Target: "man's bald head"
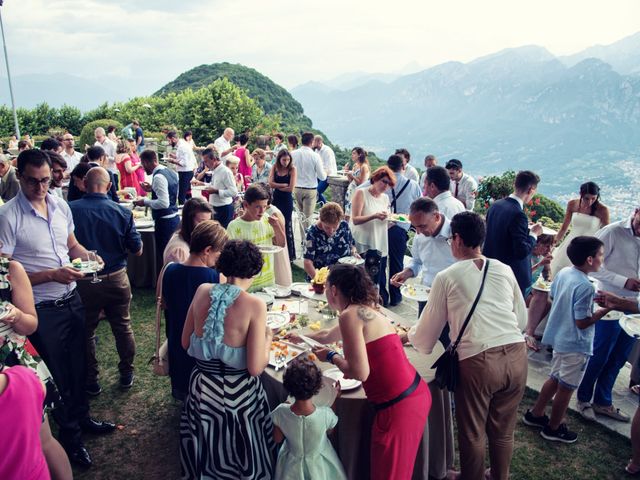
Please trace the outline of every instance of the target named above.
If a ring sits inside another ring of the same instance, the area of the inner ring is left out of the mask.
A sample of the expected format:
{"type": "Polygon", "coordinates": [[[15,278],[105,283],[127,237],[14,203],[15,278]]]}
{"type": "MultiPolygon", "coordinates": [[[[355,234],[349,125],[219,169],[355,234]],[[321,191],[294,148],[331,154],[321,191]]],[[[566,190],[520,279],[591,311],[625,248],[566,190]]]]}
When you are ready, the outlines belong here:
{"type": "Polygon", "coordinates": [[[85,184],[87,193],[97,193],[106,194],[109,190],[111,185],[110,178],[108,172],[104,168],[100,167],[92,167],[87,173],[85,177],[85,184]]]}
{"type": "Polygon", "coordinates": [[[231,128],[227,128],[224,130],[223,137],[229,142],[234,138],[235,134],[234,130],[231,128]]]}

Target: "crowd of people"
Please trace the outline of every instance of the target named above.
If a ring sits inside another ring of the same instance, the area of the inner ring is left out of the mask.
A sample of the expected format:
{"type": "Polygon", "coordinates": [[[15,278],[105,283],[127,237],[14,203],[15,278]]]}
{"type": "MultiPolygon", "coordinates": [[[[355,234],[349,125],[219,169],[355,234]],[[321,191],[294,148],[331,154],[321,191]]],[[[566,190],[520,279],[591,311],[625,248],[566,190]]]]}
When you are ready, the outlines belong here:
{"type": "MultiPolygon", "coordinates": [[[[585,182],[578,197],[568,203],[565,220],[557,234],[529,221],[524,209],[536,193],[540,179],[533,171],[518,172],[511,195],[493,202],[484,217],[474,212],[477,183],[456,158],[441,166],[434,155],[426,155],[421,176],[406,149],[399,147],[383,166],[373,170],[362,147],[355,147],[343,175],[348,183],[344,205],[328,200],[328,178],[339,174],[334,151],[315,134],[274,135],[274,146],[250,150],[251,137],[228,128],[209,145],[197,147],[190,133],[166,132],[169,151],[162,159],[146,145],[140,124],[134,122],[121,133],[95,129],[96,143],[77,153],[71,133],[22,150],[15,160],[0,156],[0,299],[0,425],[15,433],[3,439],[0,479],[71,479],[70,462],[87,468],[94,463],[83,442],[83,433],[104,434],[114,431],[114,423],[91,418],[89,398],[102,393],[95,332],[101,318],[110,323],[118,355],[119,388],[127,392],[135,383],[136,342],[130,316],[131,290],[126,266],[130,255],[143,255],[144,247],[131,210],[121,204],[124,198],[151,211],[159,272],[157,292],[165,318],[171,394],[181,402],[180,457],[183,478],[269,479],[346,478],[344,469],[327,436],[340,420],[331,408],[313,405],[323,379],[316,362],[298,358],[286,368],[283,385],[294,401],[270,406],[260,377],[267,366],[273,333],[266,325],[267,305],[252,292],[292,282],[292,262],[300,257],[308,279],[327,266],[326,296],[329,306],[340,314],[337,326],[308,335],[323,345],[342,340],[343,353],[324,346],[313,349],[318,361],[331,363],[349,378],[359,380],[376,414],[369,441],[372,479],[410,479],[432,403],[430,389],[404,353],[407,342],[423,354],[431,354],[438,343],[455,346],[459,360],[459,383],[443,406],[450,414],[455,403],[460,471],[448,460],[448,471],[432,473],[435,478],[506,480],[509,476],[517,411],[526,387],[529,350],[553,349],[549,378],[522,421],[550,441],[574,443],[578,436],[566,425],[565,414],[576,389],[578,410],[586,420],[602,415],[626,422],[631,419],[612,404],[612,388],[636,341],[621,328],[616,312],[637,312],[640,287],[640,207],[625,219],[612,224],[596,183],[585,182]],[[383,308],[404,302],[401,290],[413,277],[430,292],[409,332],[397,334],[383,308]],[[306,229],[302,254],[295,249],[293,214],[297,212],[306,229]],[[86,276],[76,262],[93,260],[95,273],[86,276]],[[50,434],[49,414],[58,426],[57,439],[50,434]],[[354,257],[362,266],[339,263],[343,257],[354,257]],[[487,443],[491,465],[484,469],[487,443]]],[[[632,424],[633,455],[626,472],[640,473],[640,414],[632,424]]]]}

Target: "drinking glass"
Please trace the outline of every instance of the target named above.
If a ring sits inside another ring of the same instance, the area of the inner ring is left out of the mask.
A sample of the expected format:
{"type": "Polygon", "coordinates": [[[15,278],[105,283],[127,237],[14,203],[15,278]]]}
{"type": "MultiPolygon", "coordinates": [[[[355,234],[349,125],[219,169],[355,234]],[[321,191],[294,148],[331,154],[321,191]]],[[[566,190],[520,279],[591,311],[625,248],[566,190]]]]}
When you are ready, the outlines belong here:
{"type": "Polygon", "coordinates": [[[87,256],[88,266],[93,272],[93,278],[90,283],[100,283],[102,280],[98,278],[97,273],[98,269],[100,268],[100,264],[99,264],[97,255],[97,251],[93,250],[89,250],[87,256]]]}

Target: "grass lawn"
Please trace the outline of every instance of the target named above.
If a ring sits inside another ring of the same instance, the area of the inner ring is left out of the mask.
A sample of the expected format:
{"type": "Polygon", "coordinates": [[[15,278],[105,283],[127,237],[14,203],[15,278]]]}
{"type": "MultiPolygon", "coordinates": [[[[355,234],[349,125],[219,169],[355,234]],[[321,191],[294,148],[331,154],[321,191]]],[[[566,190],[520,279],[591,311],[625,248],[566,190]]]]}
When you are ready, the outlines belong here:
{"type": "MultiPolygon", "coordinates": [[[[155,307],[154,292],[150,290],[134,290],[132,305],[133,326],[137,341],[136,382],[129,392],[123,393],[118,388],[117,355],[113,338],[107,322],[101,322],[98,330],[99,340],[97,351],[101,368],[100,383],[105,391],[91,402],[92,416],[113,421],[122,427],[110,435],[99,437],[86,437],[86,443],[95,465],[87,471],[73,470],[77,479],[178,479],[180,474],[178,447],[179,403],[172,400],[168,377],[155,377],[147,363],[153,353],[155,340],[154,327],[155,307]]],[[[526,427],[518,421],[512,467],[512,479],[517,480],[559,479],[601,480],[626,478],[623,469],[630,456],[630,442],[625,438],[598,425],[585,423],[577,415],[571,414],[569,420],[571,426],[579,435],[579,441],[572,445],[556,444],[542,440],[537,431],[526,427]]],[[[521,407],[521,414],[532,404],[536,396],[535,392],[528,391],[521,407]]],[[[301,280],[299,269],[294,275],[295,282],[301,280]]]]}

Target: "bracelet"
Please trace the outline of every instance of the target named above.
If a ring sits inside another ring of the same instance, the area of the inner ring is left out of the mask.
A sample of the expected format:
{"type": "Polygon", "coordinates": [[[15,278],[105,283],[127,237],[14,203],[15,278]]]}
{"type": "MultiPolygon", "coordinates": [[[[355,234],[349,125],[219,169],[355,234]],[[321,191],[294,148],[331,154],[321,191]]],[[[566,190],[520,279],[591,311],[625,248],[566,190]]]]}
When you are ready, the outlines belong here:
{"type": "Polygon", "coordinates": [[[328,352],[326,357],[326,361],[332,364],[333,364],[333,357],[338,354],[337,353],[337,352],[332,350],[328,352]]]}

